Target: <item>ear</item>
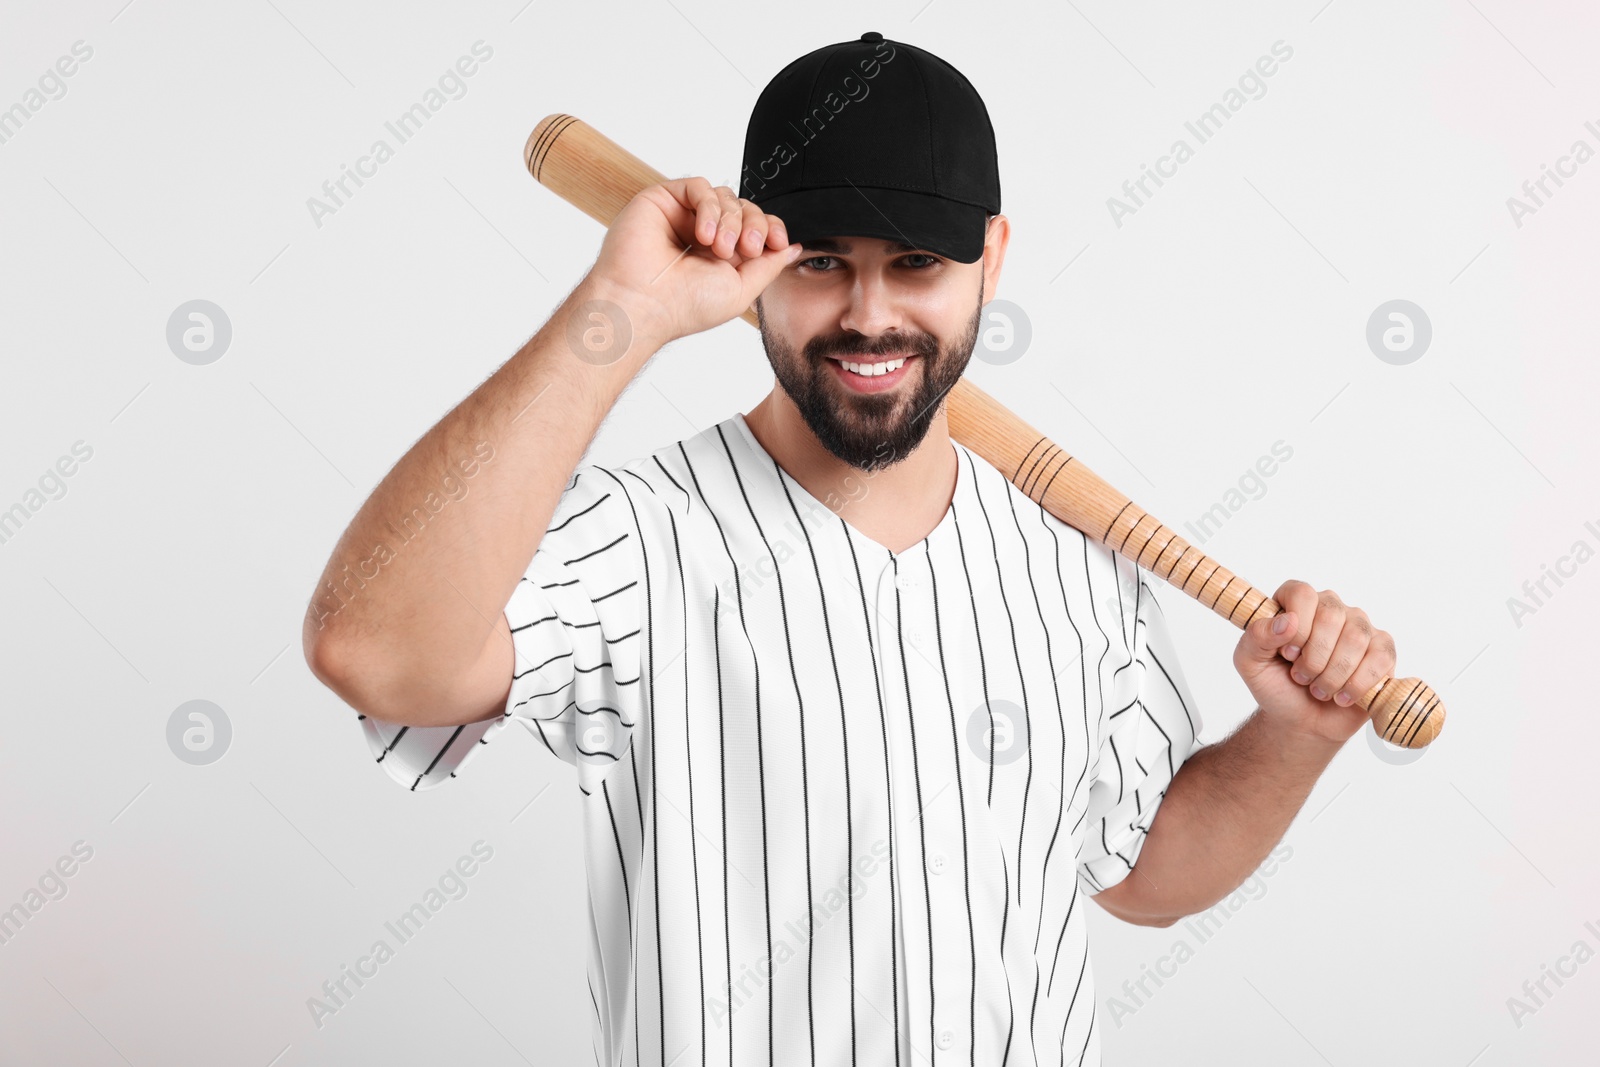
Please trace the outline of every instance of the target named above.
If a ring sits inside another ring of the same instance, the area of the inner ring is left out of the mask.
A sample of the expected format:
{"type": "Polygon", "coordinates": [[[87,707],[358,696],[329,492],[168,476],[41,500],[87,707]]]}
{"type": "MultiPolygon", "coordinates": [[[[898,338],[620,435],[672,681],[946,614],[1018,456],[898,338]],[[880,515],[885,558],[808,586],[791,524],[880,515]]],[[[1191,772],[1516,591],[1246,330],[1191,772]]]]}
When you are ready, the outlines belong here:
{"type": "Polygon", "coordinates": [[[1001,271],[1010,236],[1009,221],[1003,214],[996,214],[988,219],[982,259],[984,303],[994,298],[998,290],[1001,271]]]}

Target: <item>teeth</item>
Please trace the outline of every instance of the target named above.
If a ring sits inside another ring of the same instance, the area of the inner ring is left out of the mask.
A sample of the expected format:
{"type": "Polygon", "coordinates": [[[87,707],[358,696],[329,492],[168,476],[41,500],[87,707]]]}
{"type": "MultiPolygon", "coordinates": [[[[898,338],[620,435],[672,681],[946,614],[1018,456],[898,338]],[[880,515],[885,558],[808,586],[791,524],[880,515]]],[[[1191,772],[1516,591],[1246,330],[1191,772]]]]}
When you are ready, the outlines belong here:
{"type": "Polygon", "coordinates": [[[841,365],[846,369],[863,376],[876,376],[892,372],[900,368],[906,361],[905,356],[898,359],[876,364],[856,363],[841,361],[841,365]]]}

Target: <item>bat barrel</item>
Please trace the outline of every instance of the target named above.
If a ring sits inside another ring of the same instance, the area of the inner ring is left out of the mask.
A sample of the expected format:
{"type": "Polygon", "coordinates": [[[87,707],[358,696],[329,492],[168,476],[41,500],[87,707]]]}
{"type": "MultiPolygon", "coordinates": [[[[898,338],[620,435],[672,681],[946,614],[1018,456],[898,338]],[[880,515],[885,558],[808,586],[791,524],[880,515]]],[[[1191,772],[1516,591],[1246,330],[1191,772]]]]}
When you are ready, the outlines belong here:
{"type": "Polygon", "coordinates": [[[607,227],[632,197],[646,187],[664,182],[668,178],[583,121],[567,114],[553,114],[541,120],[527,139],[523,158],[533,178],[607,227]]]}

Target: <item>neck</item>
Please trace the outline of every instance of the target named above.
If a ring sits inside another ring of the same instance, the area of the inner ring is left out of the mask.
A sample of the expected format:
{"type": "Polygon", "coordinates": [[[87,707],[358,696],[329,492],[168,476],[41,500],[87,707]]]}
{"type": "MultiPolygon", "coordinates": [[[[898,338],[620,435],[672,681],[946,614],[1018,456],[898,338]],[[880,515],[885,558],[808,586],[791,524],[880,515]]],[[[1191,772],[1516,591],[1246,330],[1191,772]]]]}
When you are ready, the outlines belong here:
{"type": "Polygon", "coordinates": [[[743,417],[758,442],[792,478],[843,520],[875,542],[898,554],[921,540],[935,528],[947,513],[957,480],[958,466],[942,404],[922,441],[909,455],[889,466],[866,473],[836,457],[823,446],[786,393],[775,383],[771,392],[743,417]]]}

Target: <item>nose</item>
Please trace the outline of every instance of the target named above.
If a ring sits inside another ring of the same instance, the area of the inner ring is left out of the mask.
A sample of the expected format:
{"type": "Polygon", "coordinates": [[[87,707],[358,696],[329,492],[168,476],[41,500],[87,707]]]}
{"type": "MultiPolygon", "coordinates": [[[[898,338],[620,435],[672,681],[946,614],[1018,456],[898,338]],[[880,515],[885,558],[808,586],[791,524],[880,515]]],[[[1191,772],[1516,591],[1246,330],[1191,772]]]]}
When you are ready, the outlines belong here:
{"type": "Polygon", "coordinates": [[[871,338],[902,326],[902,315],[897,305],[892,287],[881,271],[863,270],[857,272],[850,289],[849,302],[840,321],[841,328],[871,338]]]}

